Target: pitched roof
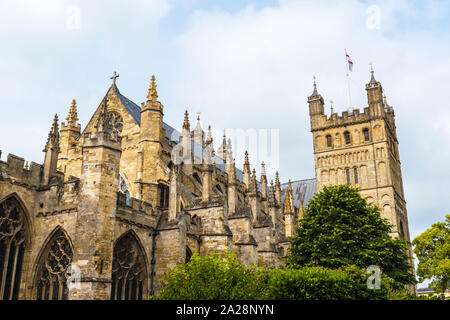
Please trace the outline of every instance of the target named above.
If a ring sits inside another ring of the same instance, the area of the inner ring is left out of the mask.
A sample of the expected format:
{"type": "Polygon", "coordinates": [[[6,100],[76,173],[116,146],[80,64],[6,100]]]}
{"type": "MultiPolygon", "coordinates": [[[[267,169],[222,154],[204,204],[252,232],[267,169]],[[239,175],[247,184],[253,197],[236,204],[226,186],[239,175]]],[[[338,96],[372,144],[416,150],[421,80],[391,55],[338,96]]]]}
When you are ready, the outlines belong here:
{"type": "MultiPolygon", "coordinates": [[[[141,113],[141,108],[135,103],[129,99],[124,96],[117,90],[115,93],[134,119],[139,126],[141,125],[141,121],[140,117],[141,113]]],[[[169,125],[163,121],[163,128],[165,131],[165,135],[169,140],[177,143],[180,141],[181,133],[177,130],[169,125]]],[[[204,148],[193,141],[191,141],[191,149],[193,152],[195,157],[202,159],[203,154],[202,149],[204,148]]],[[[215,155],[215,159],[216,167],[220,170],[225,172],[225,163],[223,159],[215,155]]],[[[236,168],[236,177],[239,181],[243,182],[243,173],[240,169],[236,168]]]]}

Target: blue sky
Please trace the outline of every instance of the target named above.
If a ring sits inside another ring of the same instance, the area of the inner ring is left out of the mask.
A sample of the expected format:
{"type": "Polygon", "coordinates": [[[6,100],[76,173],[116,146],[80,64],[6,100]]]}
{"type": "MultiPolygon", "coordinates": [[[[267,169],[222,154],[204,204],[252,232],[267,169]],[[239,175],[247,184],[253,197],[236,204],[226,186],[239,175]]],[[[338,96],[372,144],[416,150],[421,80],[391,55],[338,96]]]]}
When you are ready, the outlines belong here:
{"type": "MultiPolygon", "coordinates": [[[[42,151],[54,113],[64,120],[73,97],[77,99],[80,122],[84,127],[110,85],[110,77],[114,70],[120,74],[117,83],[121,93],[138,104],[145,100],[151,74],[156,74],[160,101],[165,105],[165,121],[174,127],[181,128],[184,109],[190,110],[192,124],[197,112],[201,111],[203,128],[210,124],[218,133],[225,129],[278,129],[280,137],[279,166],[267,168],[271,179],[275,170],[279,170],[282,181],[315,177],[311,135],[309,128],[307,97],[312,91],[312,77],[317,75],[319,92],[323,95],[329,112],[329,100],[335,100],[335,111],[345,111],[349,105],[345,70],[344,47],[348,50],[355,64],[350,83],[353,106],[358,109],[366,105],[365,83],[369,81],[369,62],[373,61],[377,80],[382,82],[389,104],[395,108],[401,161],[412,239],[449,213],[448,186],[450,179],[450,109],[449,105],[450,71],[450,3],[445,1],[293,1],[210,1],[183,0],[122,1],[4,0],[0,2],[0,36],[2,40],[0,55],[0,119],[2,160],[9,152],[40,163],[44,160],[42,151]]],[[[259,174],[258,162],[263,161],[250,153],[250,159],[259,174]]],[[[243,152],[235,156],[238,164],[242,162],[243,152]]]]}

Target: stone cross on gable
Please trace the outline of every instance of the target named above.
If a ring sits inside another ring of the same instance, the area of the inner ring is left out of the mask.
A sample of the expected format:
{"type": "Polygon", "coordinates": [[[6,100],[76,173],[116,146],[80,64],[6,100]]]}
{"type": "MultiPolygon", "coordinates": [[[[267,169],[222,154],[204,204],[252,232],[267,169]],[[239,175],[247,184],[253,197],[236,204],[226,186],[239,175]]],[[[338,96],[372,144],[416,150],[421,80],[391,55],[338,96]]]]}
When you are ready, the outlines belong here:
{"type": "Polygon", "coordinates": [[[116,82],[116,78],[120,77],[118,76],[120,75],[115,72],[117,71],[114,71],[113,75],[109,78],[113,80],[113,83],[115,86],[116,82]]]}

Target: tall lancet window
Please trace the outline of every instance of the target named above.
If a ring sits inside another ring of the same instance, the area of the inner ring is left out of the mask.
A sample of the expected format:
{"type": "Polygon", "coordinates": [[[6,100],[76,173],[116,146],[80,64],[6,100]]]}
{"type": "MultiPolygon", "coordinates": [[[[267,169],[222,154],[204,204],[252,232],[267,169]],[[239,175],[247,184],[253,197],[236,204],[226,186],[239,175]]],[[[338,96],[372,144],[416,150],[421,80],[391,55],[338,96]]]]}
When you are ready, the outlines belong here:
{"type": "Polygon", "coordinates": [[[348,169],[346,169],[346,172],[347,184],[350,184],[351,183],[350,176],[350,170],[348,169]]]}
{"type": "Polygon", "coordinates": [[[73,250],[70,241],[62,230],[60,229],[55,232],[45,248],[42,255],[38,270],[36,289],[36,296],[38,300],[66,300],[68,296],[67,278],[69,277],[68,270],[73,258],[73,250]]]}
{"type": "Polygon", "coordinates": [[[17,199],[12,196],[0,203],[0,300],[18,299],[19,290],[21,278],[23,260],[29,234],[25,219],[24,212],[17,199]]]}
{"type": "Polygon", "coordinates": [[[358,184],[359,182],[358,175],[358,171],[356,167],[354,169],[354,176],[355,184],[358,184]]]}
{"type": "Polygon", "coordinates": [[[114,246],[113,256],[112,275],[111,298],[113,300],[140,300],[146,297],[147,279],[148,279],[145,258],[145,254],[134,234],[130,231],[121,236],[114,246]]]}

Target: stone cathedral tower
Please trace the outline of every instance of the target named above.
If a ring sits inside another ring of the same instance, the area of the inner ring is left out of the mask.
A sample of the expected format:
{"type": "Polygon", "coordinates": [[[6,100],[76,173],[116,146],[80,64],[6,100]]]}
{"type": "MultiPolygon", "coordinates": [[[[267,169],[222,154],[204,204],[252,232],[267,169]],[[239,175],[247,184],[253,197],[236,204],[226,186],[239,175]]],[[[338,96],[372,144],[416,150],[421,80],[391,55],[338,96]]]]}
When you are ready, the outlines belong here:
{"type": "Polygon", "coordinates": [[[374,203],[380,207],[382,216],[390,221],[393,226],[392,237],[404,237],[410,246],[410,240],[406,207],[398,148],[394,111],[392,107],[387,104],[381,84],[375,78],[372,69],[370,82],[366,86],[369,107],[365,107],[362,113],[358,109],[351,112],[345,111],[340,115],[332,112],[329,118],[324,112],[324,98],[318,93],[315,81],[312,95],[308,97],[311,129],[313,138],[316,178],[316,191],[320,191],[327,184],[351,184],[359,187],[361,195],[370,203],[374,203]]]}

